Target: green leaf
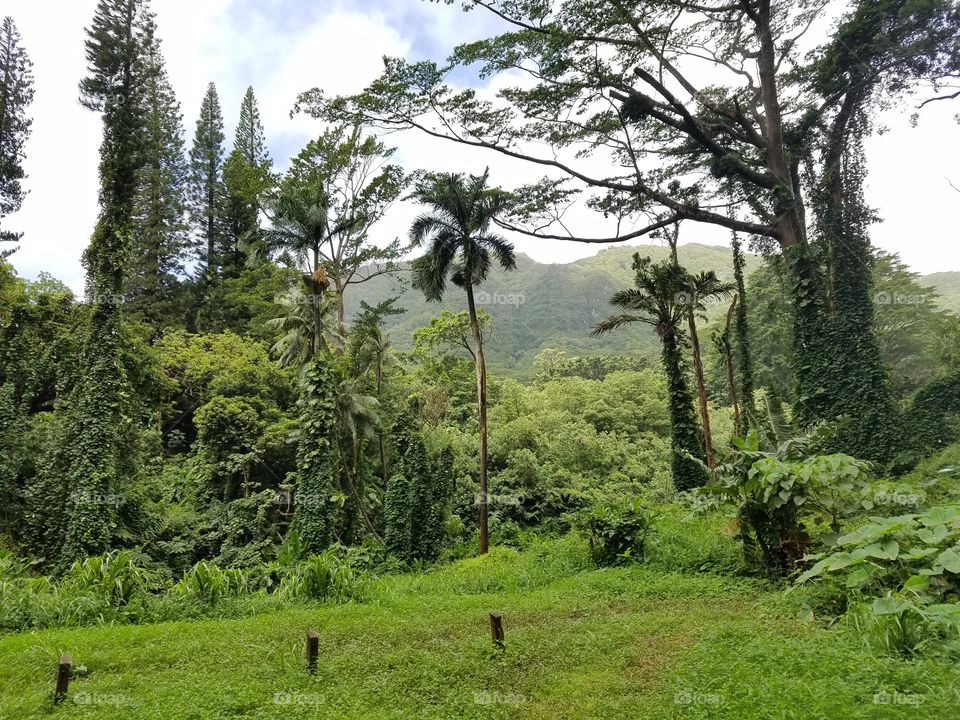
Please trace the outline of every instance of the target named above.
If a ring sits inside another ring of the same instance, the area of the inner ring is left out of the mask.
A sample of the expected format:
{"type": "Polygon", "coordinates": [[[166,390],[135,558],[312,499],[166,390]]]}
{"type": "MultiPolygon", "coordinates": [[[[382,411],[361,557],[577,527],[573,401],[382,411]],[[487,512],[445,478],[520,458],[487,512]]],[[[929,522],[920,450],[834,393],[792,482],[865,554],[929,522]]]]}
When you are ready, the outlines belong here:
{"type": "Polygon", "coordinates": [[[927,527],[939,525],[946,525],[954,522],[960,520],[960,505],[945,506],[935,507],[920,515],[920,522],[927,527]]]}
{"type": "Polygon", "coordinates": [[[928,544],[938,544],[946,538],[948,531],[947,526],[942,524],[927,528],[921,528],[917,534],[921,540],[928,544]]]}
{"type": "Polygon", "coordinates": [[[847,578],[845,584],[847,588],[858,588],[871,580],[873,576],[873,574],[869,566],[865,566],[855,569],[847,578]]]}
{"type": "Polygon", "coordinates": [[[888,595],[882,598],[878,598],[873,602],[872,609],[874,616],[882,616],[898,614],[911,607],[911,603],[895,597],[888,595]]]}
{"type": "Polygon", "coordinates": [[[946,550],[939,555],[936,562],[941,565],[948,571],[955,574],[960,574],[960,545],[946,550]]]}
{"type": "Polygon", "coordinates": [[[886,540],[881,543],[876,543],[869,546],[865,549],[868,556],[880,559],[891,560],[896,559],[899,553],[899,544],[894,540],[886,540]]]}
{"type": "Polygon", "coordinates": [[[946,604],[937,604],[929,606],[925,610],[925,614],[933,618],[955,626],[960,626],[960,603],[948,603],[946,604]]]}
{"type": "Polygon", "coordinates": [[[902,590],[905,591],[912,591],[919,592],[925,590],[929,585],[929,577],[918,575],[912,575],[904,584],[902,590]]]}

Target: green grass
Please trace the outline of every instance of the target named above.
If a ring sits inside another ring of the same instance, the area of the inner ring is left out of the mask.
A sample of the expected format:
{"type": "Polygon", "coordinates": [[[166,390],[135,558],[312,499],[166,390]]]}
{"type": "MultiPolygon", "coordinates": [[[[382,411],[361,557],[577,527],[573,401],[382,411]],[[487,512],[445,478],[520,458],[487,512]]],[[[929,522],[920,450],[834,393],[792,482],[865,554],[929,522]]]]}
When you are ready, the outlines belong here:
{"type": "Polygon", "coordinates": [[[499,549],[486,558],[465,560],[424,575],[390,576],[377,581],[366,604],[296,607],[250,618],[38,631],[0,637],[0,718],[198,718],[322,718],[395,719],[512,718],[541,719],[764,718],[919,718],[953,720],[960,716],[960,670],[932,659],[910,662],[869,654],[857,638],[844,630],[826,630],[797,621],[778,590],[759,582],[707,574],[675,574],[653,565],[603,570],[588,569],[583,542],[567,539],[533,546],[522,553],[499,549]],[[56,709],[50,699],[57,655],[68,652],[88,673],[71,684],[71,699],[56,709]],[[303,638],[310,627],[320,634],[320,662],[315,676],[304,671],[303,638]],[[491,649],[487,613],[503,612],[507,646],[501,654],[491,649]]]}

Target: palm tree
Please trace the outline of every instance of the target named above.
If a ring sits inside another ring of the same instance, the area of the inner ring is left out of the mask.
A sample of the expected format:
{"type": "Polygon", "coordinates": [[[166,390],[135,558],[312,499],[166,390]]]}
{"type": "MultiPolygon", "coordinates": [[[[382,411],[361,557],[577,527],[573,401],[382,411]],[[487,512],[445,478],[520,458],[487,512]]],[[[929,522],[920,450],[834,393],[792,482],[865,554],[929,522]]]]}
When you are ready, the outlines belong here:
{"type": "Polygon", "coordinates": [[[440,301],[445,291],[448,277],[457,286],[465,290],[474,345],[480,441],[480,553],[488,551],[488,526],[486,368],[473,288],[486,281],[494,257],[505,270],[513,270],[516,266],[513,244],[489,229],[497,215],[508,208],[508,198],[502,191],[486,187],[489,175],[488,169],[482,176],[464,176],[460,174],[444,174],[431,176],[418,186],[413,196],[431,210],[415,219],[409,233],[412,246],[419,247],[429,243],[426,253],[412,262],[413,286],[421,290],[427,300],[440,301]]]}
{"type": "Polygon", "coordinates": [[[594,327],[593,335],[606,333],[635,322],[647,324],[654,328],[662,343],[662,363],[667,376],[671,431],[673,481],[678,490],[686,490],[706,484],[706,474],[698,459],[702,461],[703,455],[693,404],[693,397],[686,380],[681,349],[683,338],[683,325],[692,306],[691,276],[681,267],[670,260],[655,264],[635,253],[633,264],[635,272],[635,287],[617,292],[611,300],[611,304],[627,312],[609,318],[594,327]]]}
{"type": "MultiPolygon", "coordinates": [[[[359,376],[372,370],[377,400],[381,398],[384,371],[392,359],[390,337],[383,331],[383,321],[386,316],[404,314],[406,309],[393,307],[398,298],[395,296],[373,307],[361,300],[361,307],[350,333],[350,357],[354,367],[354,372],[359,376]]],[[[389,475],[386,459],[383,431],[377,433],[382,479],[384,491],[388,485],[389,475]]]]}
{"type": "Polygon", "coordinates": [[[273,226],[262,233],[262,237],[245,249],[255,256],[267,256],[273,253],[283,253],[292,258],[303,271],[302,279],[309,298],[313,319],[312,327],[313,333],[312,353],[328,350],[323,334],[324,325],[323,316],[324,294],[329,284],[322,262],[322,245],[327,241],[329,233],[329,198],[323,188],[315,183],[285,188],[277,197],[266,204],[273,226]]]}
{"type": "Polygon", "coordinates": [[[689,287],[687,292],[689,299],[687,317],[694,362],[694,372],[698,393],[699,407],[703,431],[704,448],[707,465],[712,469],[715,465],[706,388],[702,360],[702,352],[696,325],[696,315],[702,315],[706,308],[707,301],[728,297],[736,288],[735,284],[722,282],[712,270],[689,276],[689,287]]]}
{"type": "Polygon", "coordinates": [[[281,335],[271,348],[272,353],[276,356],[281,367],[297,366],[303,369],[318,352],[328,352],[331,344],[339,346],[343,339],[335,332],[336,312],[335,301],[331,298],[329,292],[316,296],[307,295],[294,287],[278,299],[286,312],[283,316],[267,320],[265,325],[281,335]],[[320,320],[320,332],[316,333],[316,325],[318,316],[320,320]]]}

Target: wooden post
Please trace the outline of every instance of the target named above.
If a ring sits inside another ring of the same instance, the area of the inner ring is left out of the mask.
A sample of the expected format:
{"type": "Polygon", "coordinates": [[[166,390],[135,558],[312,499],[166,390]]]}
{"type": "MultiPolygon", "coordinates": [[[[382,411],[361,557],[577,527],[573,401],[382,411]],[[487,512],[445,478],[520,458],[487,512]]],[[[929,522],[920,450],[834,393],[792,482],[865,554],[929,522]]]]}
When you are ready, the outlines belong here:
{"type": "Polygon", "coordinates": [[[308,671],[312,673],[316,671],[318,654],[318,648],[319,640],[318,635],[315,631],[311,630],[307,632],[307,661],[308,671]]]}
{"type": "Polygon", "coordinates": [[[64,655],[59,658],[59,662],[58,669],[55,695],[54,699],[55,703],[59,703],[64,700],[67,694],[72,663],[71,655],[64,655]]]}
{"type": "Polygon", "coordinates": [[[501,614],[497,612],[490,613],[491,634],[494,645],[499,649],[504,649],[505,645],[504,640],[504,633],[501,614]]]}

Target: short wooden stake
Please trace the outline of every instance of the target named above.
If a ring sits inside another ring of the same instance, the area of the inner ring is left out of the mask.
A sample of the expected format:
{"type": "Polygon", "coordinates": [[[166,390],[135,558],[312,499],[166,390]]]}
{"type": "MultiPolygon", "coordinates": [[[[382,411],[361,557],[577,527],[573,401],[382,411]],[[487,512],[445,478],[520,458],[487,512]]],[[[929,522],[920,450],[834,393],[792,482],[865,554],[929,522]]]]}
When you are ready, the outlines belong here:
{"type": "Polygon", "coordinates": [[[318,655],[319,640],[318,635],[315,631],[311,630],[307,634],[307,662],[308,670],[312,673],[316,671],[318,655]]]}
{"type": "Polygon", "coordinates": [[[59,658],[57,678],[55,695],[54,699],[55,703],[60,703],[66,698],[70,677],[72,662],[71,656],[65,655],[59,658]]]}
{"type": "Polygon", "coordinates": [[[505,645],[504,640],[504,633],[501,614],[497,612],[490,613],[491,634],[494,645],[499,649],[504,649],[505,645]]]}

